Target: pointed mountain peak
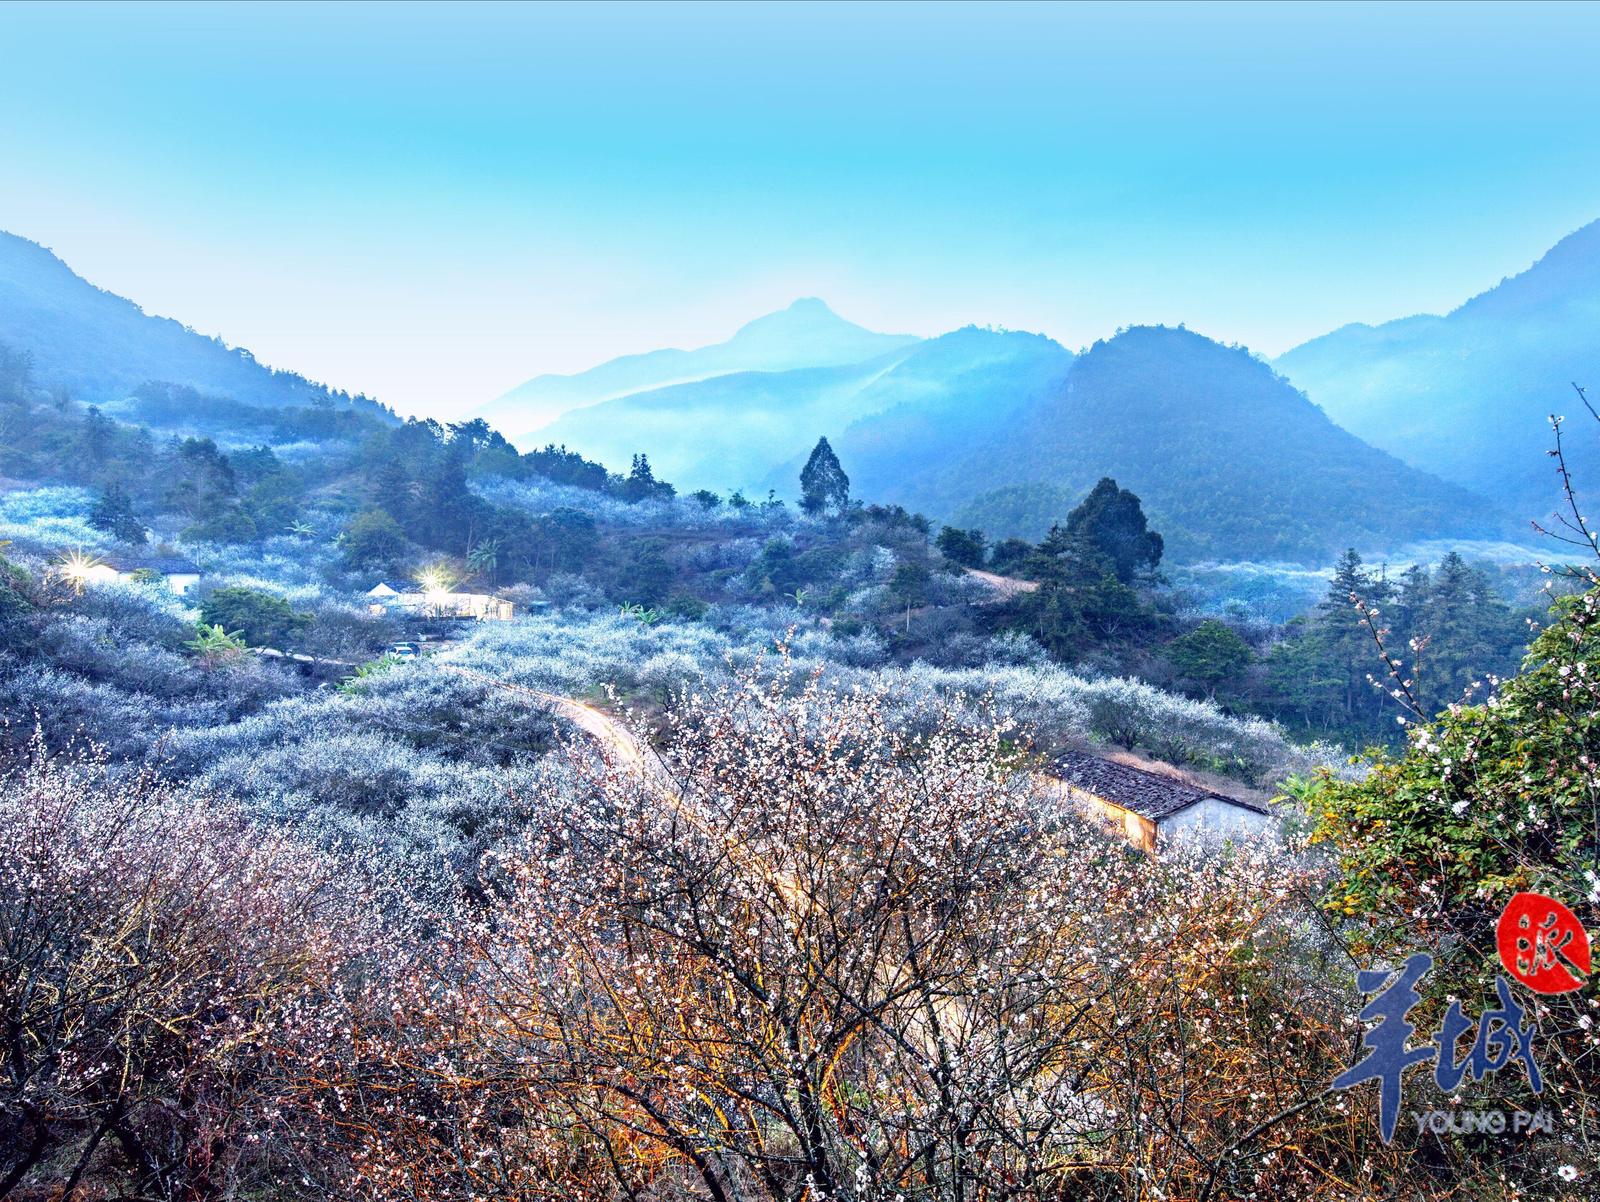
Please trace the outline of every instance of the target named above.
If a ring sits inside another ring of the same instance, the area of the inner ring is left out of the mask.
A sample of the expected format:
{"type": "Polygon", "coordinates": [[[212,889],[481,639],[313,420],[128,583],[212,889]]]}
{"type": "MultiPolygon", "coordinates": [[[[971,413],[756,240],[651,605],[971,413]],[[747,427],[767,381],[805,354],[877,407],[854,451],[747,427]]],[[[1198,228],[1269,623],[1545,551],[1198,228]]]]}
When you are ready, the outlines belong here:
{"type": "Polygon", "coordinates": [[[730,351],[777,357],[774,366],[799,365],[808,362],[846,362],[859,360],[918,340],[909,336],[878,334],[839,316],[821,298],[805,297],[795,301],[786,308],[765,315],[745,324],[723,347],[730,351]]]}
{"type": "Polygon", "coordinates": [[[731,341],[738,342],[754,335],[762,335],[777,331],[795,333],[803,335],[844,330],[854,332],[864,329],[841,317],[819,298],[805,297],[796,300],[784,309],[763,315],[747,323],[738,330],[731,341]]]}
{"type": "Polygon", "coordinates": [[[750,321],[725,342],[692,350],[669,349],[622,357],[573,376],[537,376],[476,412],[497,425],[519,432],[539,428],[562,413],[626,395],[727,374],[756,371],[771,372],[857,363],[909,348],[922,340],[914,335],[878,334],[840,317],[819,297],[802,297],[786,307],[750,321]]]}

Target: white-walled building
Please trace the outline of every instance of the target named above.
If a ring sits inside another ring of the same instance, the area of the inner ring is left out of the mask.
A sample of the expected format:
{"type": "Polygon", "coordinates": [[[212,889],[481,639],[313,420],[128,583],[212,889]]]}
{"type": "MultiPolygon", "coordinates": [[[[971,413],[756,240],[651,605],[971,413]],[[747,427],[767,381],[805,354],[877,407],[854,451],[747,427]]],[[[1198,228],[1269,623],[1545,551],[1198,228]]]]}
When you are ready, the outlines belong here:
{"type": "Polygon", "coordinates": [[[454,592],[439,590],[422,591],[413,586],[382,579],[367,591],[370,613],[379,614],[391,609],[399,609],[409,614],[424,617],[508,621],[513,618],[514,608],[511,602],[487,594],[454,592]]]}
{"type": "Polygon", "coordinates": [[[130,583],[159,580],[177,595],[183,595],[199,581],[201,568],[189,560],[174,556],[118,555],[73,567],[72,574],[86,583],[101,583],[111,581],[130,583]]]}
{"type": "Polygon", "coordinates": [[[1227,838],[1276,834],[1279,825],[1273,815],[1261,805],[1213,791],[1180,778],[1146,770],[1081,751],[1068,751],[1054,760],[1049,771],[1064,793],[1095,821],[1142,850],[1152,853],[1177,841],[1219,841],[1227,838]]]}

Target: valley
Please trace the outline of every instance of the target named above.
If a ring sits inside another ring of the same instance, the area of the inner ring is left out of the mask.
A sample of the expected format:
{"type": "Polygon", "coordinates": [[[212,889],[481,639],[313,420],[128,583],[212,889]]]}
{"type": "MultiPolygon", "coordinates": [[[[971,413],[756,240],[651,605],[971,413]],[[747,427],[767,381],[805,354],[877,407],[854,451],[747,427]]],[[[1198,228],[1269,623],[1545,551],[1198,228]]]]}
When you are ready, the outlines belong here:
{"type": "MultiPolygon", "coordinates": [[[[1442,832],[1506,874],[1570,872],[1536,858],[1553,824],[1582,842],[1581,795],[1544,814],[1508,780],[1418,812],[1414,798],[1456,788],[1448,761],[1490,741],[1501,769],[1527,753],[1503,715],[1577,731],[1595,708],[1552,672],[1588,674],[1595,569],[1530,528],[1534,488],[1476,488],[1462,444],[1398,436],[1382,422],[1460,424],[1458,408],[1357,403],[1305,347],[1274,363],[1179,327],[1134,326],[1073,352],[1044,335],[971,326],[930,338],[874,334],[805,299],[701,350],[642,353],[571,376],[540,376],[457,423],[414,418],[278,369],[92,287],[37,245],[6,234],[0,247],[0,859],[51,879],[112,881],[50,895],[96,899],[83,928],[116,945],[151,878],[161,906],[262,912],[238,966],[220,934],[127,957],[174,982],[148,1042],[181,1066],[84,1079],[48,1067],[51,1116],[11,1179],[55,1180],[61,1156],[101,1183],[182,1175],[200,1136],[161,1117],[162,1073],[187,1073],[214,1097],[272,1147],[303,1146],[313,1196],[466,1198],[454,1145],[507,1150],[500,1198],[616,1195],[593,1168],[551,1161],[551,1142],[639,1125],[634,1093],[611,1090],[623,1067],[660,1115],[646,1142],[716,1135],[717,1156],[767,1164],[732,1101],[712,1120],[691,1100],[703,1093],[768,1102],[858,1072],[902,1100],[951,1077],[934,1025],[972,1057],[1045,1055],[1084,1082],[1130,1037],[1151,1055],[1169,1037],[1164,1008],[1218,982],[1211,942],[1233,949],[1223,1009],[1255,1037],[1220,1045],[1193,1032],[1199,1075],[1181,1086],[1224,1113],[1257,1114],[1229,1073],[1273,1073],[1282,1015],[1296,1014],[1295,1093],[1318,1089],[1345,1055],[1348,980],[1318,994],[1302,971],[1379,934],[1414,887],[1400,837],[1431,847],[1442,832]],[[193,988],[234,1016],[281,992],[316,1003],[251,1011],[276,1032],[259,1077],[189,1028],[193,988]],[[860,1059],[774,1056],[764,1006],[808,1040],[861,1040],[860,1059]],[[1022,1014],[1079,1007],[1071,1041],[1057,1043],[1022,1014]],[[322,1116],[354,1097],[374,1116],[348,1131],[322,1116]],[[768,975],[820,991],[792,1016],[768,975]],[[131,1153],[164,1130],[173,1159],[148,1169],[131,1153]],[[1099,1018],[1084,998],[1114,996],[1139,1026],[1099,1018]],[[392,1090],[433,1115],[420,1127],[384,1108],[392,1090]],[[103,1153],[93,1131],[128,1115],[128,1142],[103,1153]],[[1107,973],[1129,939],[1152,942],[1128,972],[1107,973]],[[614,1042],[612,1023],[663,1041],[614,1042]],[[1505,851],[1511,809],[1527,845],[1505,851]],[[501,1025],[508,997],[527,1030],[501,1025]]],[[[1051,1139],[1057,1158],[1113,1147],[1130,1162],[1147,1136],[1098,1116],[1102,1105],[1168,1105],[1163,1087],[1113,1075],[1091,1089],[1053,1071],[1023,1077],[1069,1125],[1051,1139]]],[[[688,1200],[725,1171],[655,1155],[605,1171],[688,1200]]],[[[20,971],[50,979],[96,961],[68,923],[20,971]]],[[[1231,1125],[1163,1135],[1206,1144],[1202,1167],[1233,1163],[1231,1125]]],[[[1007,1127],[1013,1087],[981,1074],[964,1084],[1007,1127]]],[[[275,1174],[239,1144],[229,1170],[269,1188],[275,1174]]],[[[1363,1163],[1406,1173],[1405,1152],[1366,1142],[1363,1163]]],[[[1308,1139],[1293,1104],[1267,1127],[1308,1139]]],[[[913,1157],[899,1177],[961,1178],[913,1157]]],[[[18,929],[57,912],[4,910],[18,929]]],[[[1171,1169],[1197,1189],[1212,1169],[1171,1169]]],[[[1104,1175],[1060,1169],[1087,1191],[1104,1175]]]]}

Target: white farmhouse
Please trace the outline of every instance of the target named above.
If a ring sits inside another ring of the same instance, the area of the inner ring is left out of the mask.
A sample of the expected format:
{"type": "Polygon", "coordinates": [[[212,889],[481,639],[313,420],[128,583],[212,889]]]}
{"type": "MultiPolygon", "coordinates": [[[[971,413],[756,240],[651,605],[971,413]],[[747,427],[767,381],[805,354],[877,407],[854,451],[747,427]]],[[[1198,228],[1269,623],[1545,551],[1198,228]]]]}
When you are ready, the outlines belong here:
{"type": "Polygon", "coordinates": [[[191,561],[175,556],[134,556],[116,556],[73,569],[73,574],[88,583],[114,581],[129,583],[158,580],[177,595],[184,595],[200,579],[200,568],[191,561]]]}
{"type": "Polygon", "coordinates": [[[1048,773],[1087,815],[1133,845],[1151,854],[1177,841],[1210,840],[1276,834],[1279,824],[1264,806],[1201,787],[1183,779],[1141,769],[1081,751],[1069,751],[1056,758],[1048,773]]]}

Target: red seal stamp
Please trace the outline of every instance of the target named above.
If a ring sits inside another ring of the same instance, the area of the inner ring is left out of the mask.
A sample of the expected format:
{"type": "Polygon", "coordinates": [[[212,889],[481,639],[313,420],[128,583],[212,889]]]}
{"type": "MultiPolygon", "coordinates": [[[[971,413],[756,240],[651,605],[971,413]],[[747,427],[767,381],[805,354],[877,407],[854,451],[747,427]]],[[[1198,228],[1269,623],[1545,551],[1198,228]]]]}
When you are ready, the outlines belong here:
{"type": "Polygon", "coordinates": [[[1591,965],[1588,934],[1573,912],[1561,903],[1544,895],[1519,891],[1501,914],[1496,931],[1497,948],[1503,966],[1514,979],[1538,993],[1560,994],[1581,988],[1591,965]]]}

